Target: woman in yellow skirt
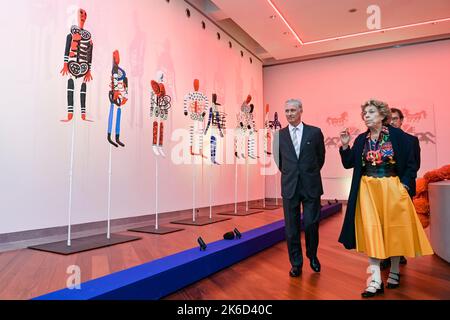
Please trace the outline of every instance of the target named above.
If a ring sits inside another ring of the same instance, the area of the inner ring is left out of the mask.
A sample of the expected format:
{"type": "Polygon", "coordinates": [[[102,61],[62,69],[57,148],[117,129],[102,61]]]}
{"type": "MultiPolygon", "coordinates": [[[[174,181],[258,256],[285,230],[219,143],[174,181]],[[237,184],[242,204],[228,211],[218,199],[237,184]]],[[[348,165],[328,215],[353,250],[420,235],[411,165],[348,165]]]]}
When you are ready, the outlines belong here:
{"type": "Polygon", "coordinates": [[[391,289],[399,287],[400,283],[399,261],[401,256],[413,257],[434,254],[426,236],[409,195],[418,170],[410,140],[403,131],[389,125],[391,113],[387,103],[375,100],[369,100],[361,106],[363,119],[368,129],[365,133],[359,135],[350,149],[349,145],[350,136],[347,130],[341,131],[341,141],[340,154],[344,168],[353,168],[352,183],[346,212],[342,229],[339,240],[347,249],[355,249],[368,255],[370,268],[372,274],[371,281],[361,296],[367,298],[384,293],[384,284],[381,279],[380,260],[391,257],[391,267],[387,282],[387,288],[391,289]]]}

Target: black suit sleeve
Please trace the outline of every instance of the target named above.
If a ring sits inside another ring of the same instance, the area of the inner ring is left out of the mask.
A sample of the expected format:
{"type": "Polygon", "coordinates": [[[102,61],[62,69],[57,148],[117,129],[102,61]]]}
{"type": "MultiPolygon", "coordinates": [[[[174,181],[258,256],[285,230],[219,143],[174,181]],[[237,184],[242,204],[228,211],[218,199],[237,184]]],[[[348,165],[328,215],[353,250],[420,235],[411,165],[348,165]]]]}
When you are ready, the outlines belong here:
{"type": "Polygon", "coordinates": [[[362,139],[366,139],[364,135],[360,134],[360,135],[356,137],[355,141],[351,147],[350,148],[350,144],[347,149],[343,150],[342,147],[343,146],[339,147],[339,153],[341,156],[341,162],[345,169],[349,169],[354,168],[356,164],[355,161],[361,161],[361,160],[360,156],[355,158],[355,150],[357,146],[361,147],[361,144],[364,142],[360,140],[362,139]]]}
{"type": "Polygon", "coordinates": [[[345,169],[349,169],[354,168],[355,164],[354,151],[355,144],[356,146],[357,139],[356,139],[352,147],[349,146],[347,149],[343,150],[342,145],[339,149],[339,152],[341,157],[341,161],[345,169]]]}
{"type": "Polygon", "coordinates": [[[417,137],[414,137],[414,143],[415,155],[417,166],[417,172],[420,168],[421,162],[421,150],[419,140],[417,137]]]}
{"type": "Polygon", "coordinates": [[[416,159],[416,154],[415,141],[410,140],[408,144],[408,138],[405,133],[402,133],[402,140],[401,138],[403,149],[405,159],[406,157],[404,164],[405,166],[402,177],[399,177],[401,182],[409,188],[408,192],[411,194],[413,193],[412,187],[415,180],[417,176],[418,166],[416,159]]]}
{"type": "Polygon", "coordinates": [[[318,140],[319,139],[318,143],[316,144],[316,148],[318,163],[321,170],[323,166],[325,161],[325,152],[324,137],[322,132],[319,128],[318,140]]]}

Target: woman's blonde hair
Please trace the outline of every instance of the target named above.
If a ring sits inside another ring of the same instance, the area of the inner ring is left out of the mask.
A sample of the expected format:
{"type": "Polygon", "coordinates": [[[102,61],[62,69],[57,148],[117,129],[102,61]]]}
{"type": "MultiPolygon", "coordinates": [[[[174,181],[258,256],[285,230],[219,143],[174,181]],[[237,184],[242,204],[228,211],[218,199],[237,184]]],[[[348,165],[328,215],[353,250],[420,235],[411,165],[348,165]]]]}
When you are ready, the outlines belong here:
{"type": "Polygon", "coordinates": [[[382,124],[385,125],[389,125],[391,121],[391,111],[387,103],[384,102],[379,100],[374,99],[370,99],[361,105],[361,111],[362,109],[361,117],[364,118],[364,111],[368,106],[372,106],[376,107],[381,116],[383,116],[382,124]]]}

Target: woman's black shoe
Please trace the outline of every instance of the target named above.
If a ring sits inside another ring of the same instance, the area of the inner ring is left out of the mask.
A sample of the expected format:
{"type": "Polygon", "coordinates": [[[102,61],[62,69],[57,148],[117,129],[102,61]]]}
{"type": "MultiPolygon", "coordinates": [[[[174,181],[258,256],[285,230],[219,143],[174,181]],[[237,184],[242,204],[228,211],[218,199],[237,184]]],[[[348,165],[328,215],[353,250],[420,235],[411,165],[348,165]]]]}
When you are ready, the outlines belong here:
{"type": "Polygon", "coordinates": [[[403,256],[401,256],[400,259],[399,263],[403,265],[406,265],[407,263],[407,259],[403,256]]]}
{"type": "Polygon", "coordinates": [[[384,292],[384,286],[383,282],[379,283],[373,280],[369,283],[369,285],[366,289],[361,295],[364,298],[370,298],[380,294],[383,294],[384,292]],[[367,291],[368,288],[373,288],[376,290],[375,292],[367,291]],[[379,285],[379,289],[378,287],[379,285]]]}
{"type": "Polygon", "coordinates": [[[398,273],[390,272],[388,278],[393,280],[396,281],[397,281],[397,283],[393,283],[387,282],[387,284],[386,288],[389,289],[393,289],[399,287],[400,283],[400,274],[398,273]]]}

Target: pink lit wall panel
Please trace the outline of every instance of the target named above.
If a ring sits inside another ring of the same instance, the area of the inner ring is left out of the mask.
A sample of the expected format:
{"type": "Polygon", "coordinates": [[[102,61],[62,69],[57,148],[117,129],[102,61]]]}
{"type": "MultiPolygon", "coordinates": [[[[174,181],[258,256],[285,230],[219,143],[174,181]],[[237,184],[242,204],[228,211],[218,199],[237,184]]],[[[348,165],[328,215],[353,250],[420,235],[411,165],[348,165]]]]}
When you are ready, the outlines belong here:
{"type": "MultiPolygon", "coordinates": [[[[350,128],[355,134],[366,129],[360,117],[360,106],[366,99],[375,98],[388,102],[390,106],[402,109],[405,114],[403,129],[418,136],[422,150],[422,163],[419,176],[430,170],[450,163],[450,151],[448,142],[450,138],[449,116],[450,86],[450,40],[429,43],[314,60],[264,68],[264,102],[270,104],[272,112],[278,111],[285,126],[287,124],[284,114],[284,102],[289,98],[300,98],[303,103],[303,122],[321,127],[326,140],[326,162],[322,171],[324,186],[324,198],[347,199],[352,171],[343,169],[338,152],[339,140],[339,131],[346,127],[350,128]]],[[[279,182],[279,176],[266,177],[266,196],[271,197],[275,195],[274,181],[279,182]]]]}

